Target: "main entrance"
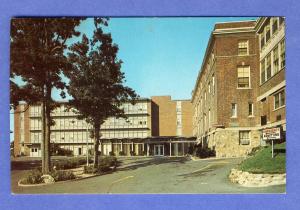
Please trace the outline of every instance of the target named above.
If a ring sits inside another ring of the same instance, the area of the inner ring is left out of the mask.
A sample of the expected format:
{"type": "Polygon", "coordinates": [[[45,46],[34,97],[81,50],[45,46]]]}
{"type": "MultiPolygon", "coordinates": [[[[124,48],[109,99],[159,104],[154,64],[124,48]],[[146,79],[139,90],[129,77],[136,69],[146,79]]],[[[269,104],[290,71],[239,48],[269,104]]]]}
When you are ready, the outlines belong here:
{"type": "Polygon", "coordinates": [[[154,145],[154,156],[164,156],[164,145],[154,145]]]}

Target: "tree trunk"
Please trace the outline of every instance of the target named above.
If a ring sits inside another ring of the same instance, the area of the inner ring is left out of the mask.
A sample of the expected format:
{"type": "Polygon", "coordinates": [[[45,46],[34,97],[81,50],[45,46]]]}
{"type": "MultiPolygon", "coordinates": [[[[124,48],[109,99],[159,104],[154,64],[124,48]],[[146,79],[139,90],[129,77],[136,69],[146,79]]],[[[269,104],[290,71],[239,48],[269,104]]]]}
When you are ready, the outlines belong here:
{"type": "Polygon", "coordinates": [[[97,168],[98,166],[99,150],[99,146],[100,134],[99,136],[100,128],[100,123],[96,122],[94,124],[94,138],[95,136],[94,141],[94,168],[97,168]]]}
{"type": "Polygon", "coordinates": [[[45,134],[45,103],[46,102],[42,101],[41,106],[41,150],[42,166],[42,173],[45,174],[46,174],[45,167],[45,139],[46,141],[45,134]]]}
{"type": "Polygon", "coordinates": [[[46,104],[45,113],[45,146],[44,144],[45,152],[45,170],[44,174],[49,174],[50,170],[50,137],[50,128],[51,124],[50,113],[50,109],[49,104],[46,104]]]}
{"type": "Polygon", "coordinates": [[[51,97],[51,87],[47,86],[46,90],[46,94],[45,113],[45,138],[44,145],[45,151],[44,153],[45,157],[44,174],[49,174],[51,165],[50,154],[50,146],[51,122],[51,115],[50,117],[51,111],[50,105],[51,97]]]}

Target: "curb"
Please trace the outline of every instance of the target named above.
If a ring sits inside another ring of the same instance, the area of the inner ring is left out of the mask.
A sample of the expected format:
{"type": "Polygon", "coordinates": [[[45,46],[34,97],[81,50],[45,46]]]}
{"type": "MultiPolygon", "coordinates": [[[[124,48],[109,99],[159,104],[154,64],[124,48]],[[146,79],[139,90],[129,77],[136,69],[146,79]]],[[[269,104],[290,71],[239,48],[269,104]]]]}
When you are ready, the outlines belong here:
{"type": "Polygon", "coordinates": [[[18,182],[18,186],[21,187],[36,187],[40,186],[51,185],[57,183],[65,183],[67,182],[78,181],[86,179],[95,177],[109,174],[112,172],[116,171],[114,170],[111,171],[99,174],[97,174],[85,177],[81,177],[69,180],[59,181],[51,183],[47,183],[33,184],[23,184],[20,182],[24,179],[20,179],[18,182]]]}

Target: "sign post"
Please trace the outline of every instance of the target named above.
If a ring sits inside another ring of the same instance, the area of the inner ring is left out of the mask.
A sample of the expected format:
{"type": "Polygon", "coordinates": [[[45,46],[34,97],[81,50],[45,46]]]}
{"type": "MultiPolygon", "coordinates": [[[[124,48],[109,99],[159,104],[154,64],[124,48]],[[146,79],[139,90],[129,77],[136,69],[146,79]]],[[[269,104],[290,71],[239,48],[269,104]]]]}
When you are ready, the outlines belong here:
{"type": "Polygon", "coordinates": [[[271,140],[272,150],[272,158],[274,158],[274,140],[279,140],[281,137],[280,127],[275,127],[277,128],[272,128],[264,129],[263,132],[263,140],[267,141],[271,140]]]}

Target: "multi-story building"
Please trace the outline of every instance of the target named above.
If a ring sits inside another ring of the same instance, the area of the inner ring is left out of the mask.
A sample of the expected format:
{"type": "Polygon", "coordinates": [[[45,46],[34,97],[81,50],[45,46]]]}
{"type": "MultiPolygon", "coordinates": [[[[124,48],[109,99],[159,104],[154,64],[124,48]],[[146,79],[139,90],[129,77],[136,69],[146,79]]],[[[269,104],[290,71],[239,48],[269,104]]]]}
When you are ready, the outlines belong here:
{"type": "Polygon", "coordinates": [[[245,156],[255,147],[265,143],[261,138],[262,130],[267,127],[283,126],[283,131],[286,131],[285,108],[285,60],[284,19],[277,17],[260,18],[256,21],[250,21],[219,23],[216,24],[210,38],[203,62],[192,95],[192,101],[194,109],[193,124],[193,134],[202,145],[215,149],[217,157],[224,157],[245,156]]]}
{"type": "Polygon", "coordinates": [[[259,91],[257,101],[260,107],[260,123],[262,128],[271,127],[276,127],[280,126],[285,134],[286,128],[285,99],[285,88],[286,84],[285,77],[285,21],[283,17],[263,17],[258,19],[256,26],[256,30],[260,41],[260,54],[259,58],[260,64],[260,72],[259,91]]]}
{"type": "Polygon", "coordinates": [[[258,41],[255,30],[256,21],[245,21],[241,22],[237,22],[217,23],[211,35],[202,65],[192,95],[192,101],[194,109],[193,126],[193,133],[202,144],[202,146],[209,147],[215,149],[217,157],[223,157],[242,156],[247,154],[254,147],[260,145],[260,134],[256,127],[259,123],[258,107],[256,101],[258,95],[259,73],[259,62],[258,64],[259,50],[258,41]]]}
{"type": "MultiPolygon", "coordinates": [[[[118,118],[112,117],[107,119],[101,126],[100,133],[103,146],[103,154],[107,155],[112,152],[118,156],[122,150],[124,155],[172,155],[177,156],[186,154],[189,146],[195,143],[195,138],[191,137],[191,133],[189,129],[192,115],[189,109],[191,104],[188,100],[178,101],[172,101],[170,96],[157,96],[152,99],[138,99],[134,105],[130,103],[124,103],[121,107],[124,111],[127,118],[118,118]],[[177,122],[161,120],[172,115],[177,122]],[[172,127],[171,123],[174,123],[174,129],[168,130],[168,123],[172,127]],[[155,103],[160,100],[163,103],[155,103]],[[154,130],[157,128],[161,128],[161,130],[154,130]],[[156,118],[151,117],[155,114],[156,118]]],[[[51,114],[54,124],[51,128],[50,142],[56,144],[65,149],[72,150],[74,155],[85,155],[88,149],[92,149],[93,145],[93,139],[89,136],[91,126],[83,120],[78,120],[76,114],[70,109],[66,109],[66,103],[60,103],[60,106],[55,109],[51,114]]],[[[39,105],[33,105],[28,107],[26,104],[20,104],[17,109],[14,120],[15,155],[23,154],[34,157],[42,156],[40,147],[41,141],[41,109],[39,105]]]]}

